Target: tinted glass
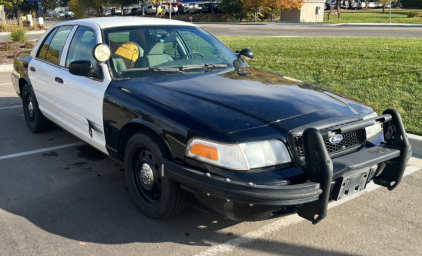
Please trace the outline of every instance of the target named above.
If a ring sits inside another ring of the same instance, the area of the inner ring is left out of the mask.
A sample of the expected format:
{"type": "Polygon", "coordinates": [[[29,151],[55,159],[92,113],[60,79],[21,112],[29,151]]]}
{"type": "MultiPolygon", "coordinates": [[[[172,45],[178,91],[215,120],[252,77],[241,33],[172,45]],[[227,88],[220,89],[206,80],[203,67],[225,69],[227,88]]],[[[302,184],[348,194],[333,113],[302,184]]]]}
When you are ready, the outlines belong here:
{"type": "Polygon", "coordinates": [[[81,60],[86,60],[91,61],[94,67],[97,65],[97,62],[93,56],[93,50],[97,43],[96,37],[94,31],[88,28],[84,27],[79,27],[74,36],[71,42],[66,60],[66,66],[67,68],[72,61],[81,60]]]}
{"type": "Polygon", "coordinates": [[[45,59],[46,54],[50,43],[54,35],[57,30],[57,28],[52,31],[44,42],[42,46],[41,46],[39,51],[37,57],[44,59],[45,59]]]}
{"type": "Polygon", "coordinates": [[[62,26],[64,27],[60,27],[54,35],[49,45],[47,52],[45,56],[45,60],[49,61],[56,64],[59,64],[64,45],[73,27],[74,26],[62,26]]]}

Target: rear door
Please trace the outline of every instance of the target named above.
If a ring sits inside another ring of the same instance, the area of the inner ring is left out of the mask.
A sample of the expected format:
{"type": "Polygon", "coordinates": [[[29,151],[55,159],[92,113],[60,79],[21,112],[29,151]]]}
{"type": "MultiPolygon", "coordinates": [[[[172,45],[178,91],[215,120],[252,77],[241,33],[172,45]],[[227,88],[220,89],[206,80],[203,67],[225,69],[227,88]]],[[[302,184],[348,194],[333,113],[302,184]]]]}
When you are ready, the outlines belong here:
{"type": "Polygon", "coordinates": [[[28,72],[29,78],[31,82],[40,108],[44,115],[53,120],[55,116],[55,102],[53,90],[54,90],[55,78],[54,74],[58,69],[60,60],[66,40],[73,28],[73,26],[61,26],[52,30],[41,45],[35,58],[29,63],[28,72]]]}

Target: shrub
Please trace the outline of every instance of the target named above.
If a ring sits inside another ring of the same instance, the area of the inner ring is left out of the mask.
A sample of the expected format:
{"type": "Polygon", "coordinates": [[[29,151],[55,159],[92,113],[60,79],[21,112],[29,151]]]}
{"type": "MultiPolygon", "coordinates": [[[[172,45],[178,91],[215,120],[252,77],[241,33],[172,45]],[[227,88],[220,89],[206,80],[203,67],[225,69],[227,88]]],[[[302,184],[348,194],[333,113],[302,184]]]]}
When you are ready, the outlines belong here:
{"type": "Polygon", "coordinates": [[[33,41],[29,41],[25,43],[22,48],[30,49],[34,48],[35,44],[35,42],[33,41]]]}
{"type": "Polygon", "coordinates": [[[9,31],[10,29],[10,27],[7,23],[3,22],[0,24],[0,31],[9,31]]]}
{"type": "Polygon", "coordinates": [[[422,13],[417,11],[412,11],[408,12],[407,16],[410,18],[419,17],[422,15],[422,13]]]}
{"type": "Polygon", "coordinates": [[[4,42],[1,42],[0,45],[0,51],[12,51],[13,49],[12,44],[8,41],[4,42]]]}
{"type": "Polygon", "coordinates": [[[25,28],[21,27],[11,28],[11,33],[9,39],[11,42],[18,43],[26,43],[27,39],[26,33],[27,31],[25,28]]]}

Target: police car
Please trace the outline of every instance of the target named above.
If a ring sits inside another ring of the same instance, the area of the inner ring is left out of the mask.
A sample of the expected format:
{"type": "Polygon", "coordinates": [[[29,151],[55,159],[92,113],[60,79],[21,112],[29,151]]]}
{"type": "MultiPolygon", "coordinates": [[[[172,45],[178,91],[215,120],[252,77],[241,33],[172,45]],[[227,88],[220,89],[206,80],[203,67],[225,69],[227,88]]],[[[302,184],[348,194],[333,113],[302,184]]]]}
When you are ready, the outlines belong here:
{"type": "Polygon", "coordinates": [[[128,187],[136,204],[142,213],[151,218],[165,218],[183,211],[188,204],[236,220],[261,220],[278,213],[289,213],[295,210],[301,216],[315,223],[326,217],[328,202],[342,199],[364,190],[371,181],[391,189],[395,188],[401,181],[411,150],[399,113],[391,108],[378,116],[370,107],[326,89],[291,78],[270,73],[248,66],[245,61],[254,57],[253,51],[246,49],[234,52],[213,36],[194,24],[155,18],[112,17],[67,21],[51,27],[31,52],[22,52],[15,57],[12,79],[14,88],[22,99],[25,119],[29,130],[35,133],[48,131],[55,123],[105,154],[123,164],[128,187]]]}

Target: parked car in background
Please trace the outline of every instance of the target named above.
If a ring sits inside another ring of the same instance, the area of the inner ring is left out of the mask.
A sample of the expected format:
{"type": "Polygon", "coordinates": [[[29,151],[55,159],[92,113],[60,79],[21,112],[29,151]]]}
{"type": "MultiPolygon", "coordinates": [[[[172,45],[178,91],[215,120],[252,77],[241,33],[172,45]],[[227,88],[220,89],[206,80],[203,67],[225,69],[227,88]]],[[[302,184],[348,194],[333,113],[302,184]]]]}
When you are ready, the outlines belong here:
{"type": "Polygon", "coordinates": [[[202,11],[203,3],[199,3],[196,7],[196,13],[202,13],[202,11]]]}
{"type": "Polygon", "coordinates": [[[66,12],[64,13],[65,17],[75,17],[75,14],[71,11],[66,12]]]}
{"type": "Polygon", "coordinates": [[[358,2],[358,9],[361,9],[366,8],[366,2],[361,0],[357,0],[358,2]]]}
{"type": "Polygon", "coordinates": [[[198,4],[196,3],[189,3],[189,13],[196,13],[198,4]]]}
{"type": "MultiPolygon", "coordinates": [[[[397,2],[392,2],[391,4],[391,8],[393,8],[397,7],[397,2]]],[[[386,8],[390,8],[390,4],[386,4],[386,8]]],[[[402,8],[403,7],[403,3],[402,5],[401,1],[399,7],[402,8]]]]}
{"type": "Polygon", "coordinates": [[[341,2],[341,8],[348,9],[357,9],[358,7],[358,2],[355,0],[346,0],[341,2]]]}
{"type": "Polygon", "coordinates": [[[165,13],[168,14],[169,14],[171,8],[172,15],[175,14],[179,13],[178,12],[178,6],[170,6],[172,7],[166,6],[165,13]]]}
{"type": "Polygon", "coordinates": [[[368,8],[374,8],[378,7],[378,4],[375,2],[368,2],[368,8]]]}
{"type": "MultiPolygon", "coordinates": [[[[145,9],[146,14],[151,15],[157,14],[156,13],[157,7],[153,6],[155,5],[149,4],[151,5],[147,5],[145,9]]],[[[158,9],[159,13],[159,15],[162,11],[162,10],[161,6],[158,6],[159,10],[158,9]]]]}
{"type": "Polygon", "coordinates": [[[219,13],[219,5],[218,3],[214,3],[213,5],[213,9],[212,7],[211,9],[212,5],[211,3],[205,3],[204,5],[203,3],[202,9],[202,13],[211,13],[212,10],[215,13],[219,13]]]}
{"type": "Polygon", "coordinates": [[[333,1],[331,2],[328,1],[326,2],[325,3],[326,10],[334,10],[336,7],[336,1],[333,1]]]}

